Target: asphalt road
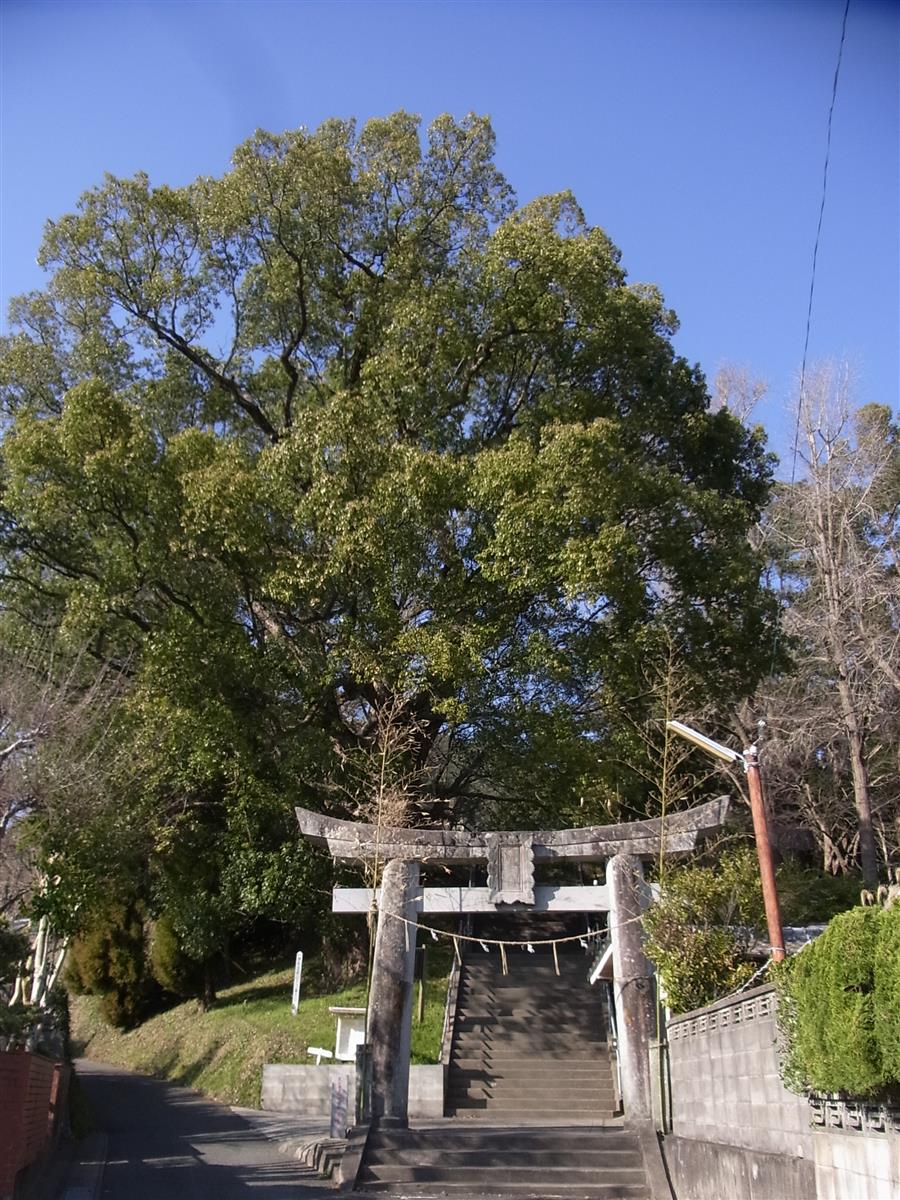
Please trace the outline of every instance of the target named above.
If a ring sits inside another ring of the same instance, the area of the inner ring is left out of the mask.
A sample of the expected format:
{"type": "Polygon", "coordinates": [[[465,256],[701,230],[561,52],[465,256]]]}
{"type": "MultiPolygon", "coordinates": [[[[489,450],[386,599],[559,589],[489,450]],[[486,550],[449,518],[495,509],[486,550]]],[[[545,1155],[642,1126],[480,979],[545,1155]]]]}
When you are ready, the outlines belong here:
{"type": "Polygon", "coordinates": [[[108,1137],[107,1159],[97,1200],[270,1200],[315,1200],[334,1196],[334,1191],[312,1171],[278,1150],[278,1141],[308,1131],[299,1124],[272,1114],[240,1113],[182,1088],[103,1064],[80,1059],[76,1068],[97,1125],[108,1137]]]}

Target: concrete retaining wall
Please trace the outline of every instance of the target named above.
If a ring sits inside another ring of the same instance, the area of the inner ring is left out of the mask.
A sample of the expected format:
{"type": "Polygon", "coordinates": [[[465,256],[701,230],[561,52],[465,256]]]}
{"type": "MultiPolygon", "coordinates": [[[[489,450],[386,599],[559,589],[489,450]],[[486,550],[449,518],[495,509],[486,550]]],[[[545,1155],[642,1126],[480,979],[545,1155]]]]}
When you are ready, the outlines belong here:
{"type": "Polygon", "coordinates": [[[811,1160],[780,1154],[772,1154],[719,1143],[670,1136],[665,1139],[664,1152],[666,1163],[678,1200],[812,1200],[816,1195],[815,1169],[811,1160]]]}
{"type": "Polygon", "coordinates": [[[779,1078],[777,1044],[777,998],[773,988],[766,986],[733,996],[701,1010],[671,1020],[667,1029],[672,1133],[665,1139],[666,1160],[678,1200],[827,1200],[900,1200],[900,1110],[827,1102],[812,1102],[787,1090],[779,1078]]]}
{"type": "MultiPolygon", "coordinates": [[[[261,1108],[272,1111],[296,1112],[311,1116],[331,1114],[331,1081],[342,1079],[347,1081],[350,1098],[355,1095],[355,1068],[354,1064],[338,1065],[325,1065],[265,1064],[263,1068],[261,1108]]],[[[444,1099],[444,1065],[411,1065],[409,1085],[409,1117],[415,1119],[443,1117],[444,1099]]]]}

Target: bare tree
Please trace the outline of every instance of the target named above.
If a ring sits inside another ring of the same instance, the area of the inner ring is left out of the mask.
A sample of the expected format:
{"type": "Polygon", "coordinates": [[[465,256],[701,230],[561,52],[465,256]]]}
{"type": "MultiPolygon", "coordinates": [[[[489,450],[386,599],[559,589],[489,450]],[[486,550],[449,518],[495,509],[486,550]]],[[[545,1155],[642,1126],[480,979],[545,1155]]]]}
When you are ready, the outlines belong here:
{"type": "Polygon", "coordinates": [[[754,376],[747,366],[724,362],[717,370],[713,380],[712,395],[710,407],[713,412],[726,407],[743,423],[748,423],[757,405],[768,390],[768,384],[763,380],[754,376]]]}
{"type": "MultiPolygon", "coordinates": [[[[52,862],[44,862],[22,833],[30,821],[55,819],[64,829],[92,819],[109,800],[111,779],[127,758],[127,747],[117,744],[110,734],[122,692],[122,677],[97,667],[84,654],[63,655],[50,644],[23,648],[8,643],[0,649],[0,915],[27,916],[30,906],[46,897],[59,882],[52,862]]],[[[31,952],[21,965],[10,1002],[44,1007],[62,968],[69,938],[45,913],[31,921],[31,952]]]]}
{"type": "Polygon", "coordinates": [[[783,767],[805,760],[807,768],[793,781],[794,803],[808,814],[831,854],[844,863],[857,852],[867,886],[876,886],[880,842],[883,856],[896,846],[898,831],[886,824],[896,812],[896,772],[892,787],[876,787],[886,762],[885,741],[895,723],[900,695],[900,578],[898,571],[900,481],[897,432],[888,410],[874,405],[854,411],[851,373],[846,366],[826,365],[813,372],[798,402],[802,480],[782,491],[769,513],[769,543],[782,571],[786,631],[797,641],[798,677],[776,690],[788,713],[772,713],[771,724],[782,744],[778,750],[783,767]],[[842,765],[851,782],[857,829],[851,838],[845,828],[835,837],[842,765]]]}

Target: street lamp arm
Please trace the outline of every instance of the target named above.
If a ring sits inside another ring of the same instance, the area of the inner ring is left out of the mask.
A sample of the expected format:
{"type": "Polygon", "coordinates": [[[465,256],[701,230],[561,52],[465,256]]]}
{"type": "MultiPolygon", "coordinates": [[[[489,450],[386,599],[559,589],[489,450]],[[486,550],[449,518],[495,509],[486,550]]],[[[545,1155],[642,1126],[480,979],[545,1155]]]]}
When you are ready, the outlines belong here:
{"type": "Polygon", "coordinates": [[[666,720],[666,728],[717,758],[730,763],[744,763],[744,755],[719,743],[679,721],[673,720],[666,720]]]}

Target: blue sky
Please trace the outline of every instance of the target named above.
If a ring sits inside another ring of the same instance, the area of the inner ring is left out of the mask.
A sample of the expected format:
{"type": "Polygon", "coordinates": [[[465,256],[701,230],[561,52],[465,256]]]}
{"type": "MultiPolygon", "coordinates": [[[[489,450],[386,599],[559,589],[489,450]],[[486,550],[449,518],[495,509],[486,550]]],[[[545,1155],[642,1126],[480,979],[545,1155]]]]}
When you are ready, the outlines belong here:
{"type": "MultiPolygon", "coordinates": [[[[363,119],[404,107],[429,119],[441,112],[488,112],[498,135],[498,161],[521,199],[571,187],[592,223],[603,226],[620,248],[631,279],[658,283],[683,323],[675,345],[711,377],[722,362],[741,363],[769,382],[769,394],[757,411],[779,453],[788,453],[792,431],[785,409],[801,360],[832,83],[844,0],[656,0],[557,2],[345,2],[125,0],[2,0],[1,302],[42,282],[34,260],[44,220],[72,209],[79,194],[108,172],[127,175],[143,168],[155,182],[177,183],[226,169],[232,148],[259,127],[280,130],[338,115],[363,119]]],[[[818,264],[810,355],[847,357],[857,366],[859,403],[875,400],[898,407],[900,320],[900,4],[883,0],[851,0],[834,122],[828,194],[818,264]]]]}

